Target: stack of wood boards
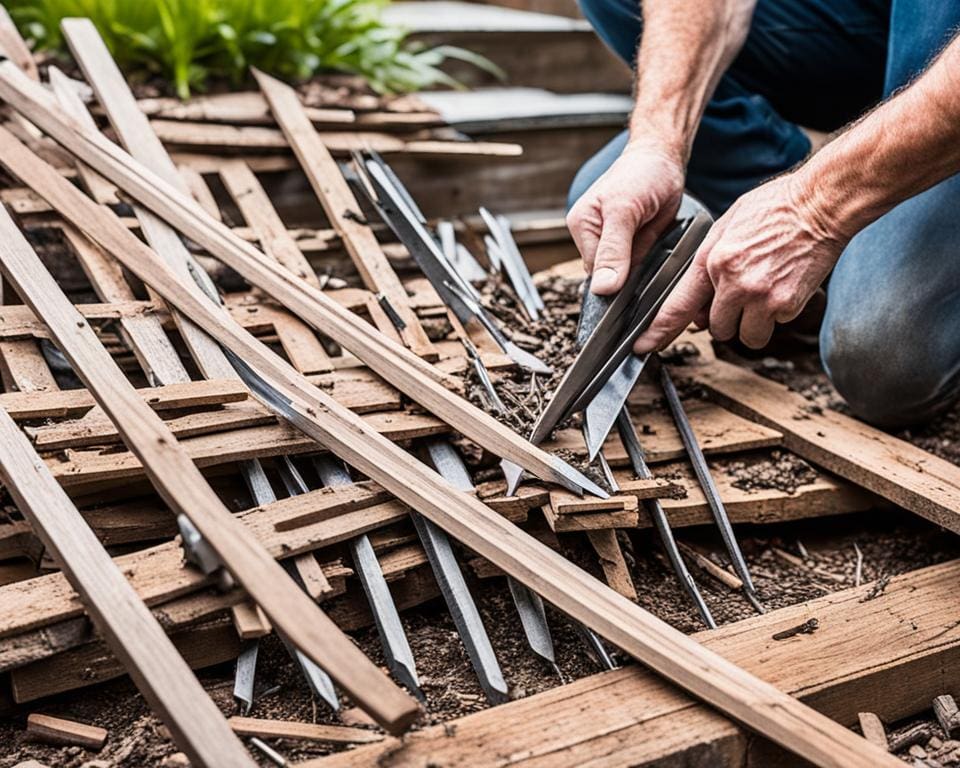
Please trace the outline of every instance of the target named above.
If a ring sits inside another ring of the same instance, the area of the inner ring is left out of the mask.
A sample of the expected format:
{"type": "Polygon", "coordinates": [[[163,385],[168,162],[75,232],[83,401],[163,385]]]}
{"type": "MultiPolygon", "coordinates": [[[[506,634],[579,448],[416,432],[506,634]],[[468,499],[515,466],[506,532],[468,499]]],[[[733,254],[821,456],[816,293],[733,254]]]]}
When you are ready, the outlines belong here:
{"type": "MultiPolygon", "coordinates": [[[[243,624],[251,585],[218,589],[213,577],[185,563],[176,520],[177,502],[157,479],[157,467],[103,404],[104,393],[86,390],[64,332],[14,263],[40,250],[45,267],[33,266],[70,296],[82,334],[100,341],[125,383],[136,387],[136,406],[153,411],[162,439],[174,441],[234,514],[235,527],[276,561],[308,556],[313,568],[311,599],[336,606],[329,614],[346,631],[370,621],[341,545],[360,534],[369,534],[399,606],[406,609],[438,594],[400,493],[356,471],[349,485],[326,487],[257,506],[245,488],[239,468],[258,459],[278,487],[276,468],[283,457],[323,454],[325,446],[281,420],[235,376],[210,376],[195,353],[195,327],[120,264],[70,215],[28,186],[42,182],[42,171],[24,171],[17,154],[34,151],[101,205],[115,208],[124,230],[149,235],[149,219],[132,217],[128,195],[54,143],[15,121],[2,126],[0,160],[19,180],[0,195],[28,240],[4,253],[7,276],[0,313],[0,404],[39,456],[37,472],[50,473],[192,668],[236,658],[241,639],[259,631],[243,624]]],[[[170,151],[182,184],[199,208],[294,276],[431,366],[432,374],[455,389],[470,364],[461,341],[469,338],[494,376],[511,363],[484,329],[462,326],[423,279],[411,275],[405,251],[356,209],[338,164],[286,151],[298,127],[271,125],[269,100],[257,92],[180,104],[156,100],[139,103],[140,113],[170,151]],[[311,219],[297,222],[275,206],[265,178],[280,170],[312,184],[326,215],[310,200],[311,219]],[[318,265],[337,264],[335,281],[318,265]],[[383,297],[401,320],[384,309],[383,297]]],[[[760,523],[867,509],[881,496],[957,531],[957,469],[839,415],[809,413],[801,396],[713,357],[709,344],[699,344],[700,358],[675,372],[699,381],[714,398],[688,402],[692,426],[722,479],[723,462],[790,449],[820,467],[797,488],[751,492],[721,479],[720,489],[734,522],[760,523]],[[883,457],[897,453],[911,458],[891,473],[883,457]]],[[[83,598],[74,591],[65,552],[50,552],[24,509],[11,506],[0,530],[0,669],[13,702],[21,704],[119,676],[130,668],[90,626],[83,598]]],[[[650,527],[641,500],[657,497],[676,527],[709,524],[709,510],[686,465],[680,437],[640,386],[631,403],[656,480],[639,482],[628,473],[623,448],[613,438],[605,449],[622,490],[611,499],[581,498],[535,480],[507,498],[500,480],[477,481],[476,497],[501,518],[559,550],[559,535],[588,536],[609,585],[626,598],[636,597],[616,531],[650,527]]],[[[228,315],[326,396],[361,417],[364,431],[376,432],[417,456],[421,439],[450,433],[453,415],[424,408],[299,314],[224,270],[217,272],[228,315]]],[[[514,147],[451,142],[430,134],[438,119],[401,101],[388,108],[312,106],[305,113],[329,153],[368,147],[436,158],[512,154],[514,147]]],[[[549,451],[582,452],[576,431],[560,430],[546,447],[549,451]]],[[[493,557],[471,557],[472,570],[482,578],[503,573],[493,557]]],[[[731,707],[739,718],[757,727],[769,716],[731,707]]],[[[792,748],[806,749],[814,740],[804,734],[780,738],[792,748]]],[[[577,278],[569,264],[550,273],[577,278]]],[[[831,732],[845,750],[859,748],[831,732]]],[[[829,763],[810,746],[807,756],[829,763]]]]}

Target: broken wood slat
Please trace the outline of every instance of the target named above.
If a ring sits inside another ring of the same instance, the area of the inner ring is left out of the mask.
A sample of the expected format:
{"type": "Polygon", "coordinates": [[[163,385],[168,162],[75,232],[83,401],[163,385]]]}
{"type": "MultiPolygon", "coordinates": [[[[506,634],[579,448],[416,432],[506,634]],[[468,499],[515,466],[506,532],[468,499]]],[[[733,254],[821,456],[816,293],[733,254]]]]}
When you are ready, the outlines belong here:
{"type": "MultiPolygon", "coordinates": [[[[444,385],[449,379],[403,347],[395,345],[323,293],[311,288],[199,210],[194,202],[98,134],[84,133],[75,125],[62,120],[46,92],[24,82],[17,69],[0,65],[0,94],[63,143],[138,200],[162,212],[185,233],[318,330],[361,358],[368,366],[432,412],[442,413],[444,420],[467,437],[499,455],[522,466],[536,476],[561,483],[568,479],[569,467],[559,459],[534,447],[485,413],[448,391],[444,385]]],[[[44,195],[65,216],[139,277],[157,289],[157,266],[150,252],[118,222],[110,210],[96,206],[8,132],[0,133],[6,151],[0,153],[0,162],[33,187],[43,188],[44,195]]],[[[167,299],[176,294],[198,313],[207,314],[211,311],[192,294],[179,296],[183,289],[175,278],[167,299]]],[[[225,331],[219,314],[209,316],[208,334],[225,331]]]]}
{"type": "Polygon", "coordinates": [[[12,419],[0,410],[0,473],[6,488],[45,545],[54,555],[63,571],[62,575],[83,597],[83,606],[152,707],[168,726],[180,746],[200,765],[215,765],[217,760],[228,759],[240,766],[254,765],[242,746],[229,730],[222,716],[170,643],[165,634],[80,516],[76,509],[48,472],[12,419]]]}
{"type": "Polygon", "coordinates": [[[274,328],[284,352],[287,357],[297,370],[305,374],[313,374],[333,371],[333,364],[325,349],[310,327],[301,321],[291,316],[287,316],[274,320],[274,328]]]}
{"type": "Polygon", "coordinates": [[[10,59],[35,82],[40,80],[38,69],[32,53],[26,42],[20,34],[18,29],[5,7],[0,6],[0,53],[10,59]]]}
{"type": "Polygon", "coordinates": [[[100,405],[117,425],[130,449],[135,451],[155,486],[170,506],[190,519],[227,568],[274,623],[306,655],[322,667],[388,730],[403,731],[418,714],[416,702],[387,679],[294,584],[249,532],[234,519],[156,413],[147,406],[115,365],[87,323],[74,309],[4,209],[0,214],[0,230],[4,231],[0,250],[4,272],[21,296],[46,323],[57,344],[100,405]]]}
{"type": "Polygon", "coordinates": [[[227,721],[236,734],[243,736],[255,736],[265,738],[280,738],[324,742],[338,744],[361,744],[378,742],[384,738],[382,734],[363,728],[278,720],[233,716],[227,721]]]}
{"type": "Polygon", "coordinates": [[[555,512],[551,503],[541,508],[544,516],[552,531],[568,533],[619,528],[637,528],[639,521],[638,501],[632,497],[623,497],[625,506],[619,510],[613,510],[560,515],[555,512]]]}
{"type": "MultiPolygon", "coordinates": [[[[696,765],[714,768],[797,765],[796,759],[773,750],[769,743],[753,737],[712,709],[702,706],[640,667],[634,666],[587,677],[538,694],[419,731],[415,739],[386,739],[382,743],[301,763],[299,768],[364,768],[382,761],[400,765],[467,765],[477,768],[583,768],[653,768],[668,765],[696,765]]],[[[960,562],[956,560],[894,577],[880,598],[863,601],[871,586],[850,589],[694,635],[700,642],[842,723],[853,727],[859,711],[870,710],[890,723],[924,710],[945,681],[960,676],[960,635],[954,617],[942,609],[955,598],[960,562]],[[812,616],[821,620],[818,632],[779,642],[770,639],[778,630],[804,622],[812,616]]]]}
{"type": "MultiPolygon", "coordinates": [[[[207,406],[214,406],[244,401],[250,396],[245,386],[234,380],[205,380],[138,389],[138,393],[149,406],[158,411],[207,406]]],[[[55,419],[81,415],[95,406],[96,402],[91,394],[85,389],[74,389],[32,393],[12,392],[0,394],[0,406],[15,420],[55,419]]]]}
{"type": "MultiPolygon", "coordinates": [[[[120,324],[129,346],[134,352],[143,371],[152,385],[159,385],[190,382],[190,377],[172,343],[164,331],[160,318],[151,312],[120,317],[120,324]]],[[[66,242],[80,263],[98,296],[104,303],[123,302],[136,300],[135,294],[126,282],[119,264],[86,238],[72,226],[65,225],[63,229],[66,242]]]]}
{"type": "Polygon", "coordinates": [[[314,601],[321,601],[333,593],[334,589],[324,573],[323,569],[312,552],[308,552],[294,557],[294,566],[306,592],[314,601]]]}
{"type": "Polygon", "coordinates": [[[32,713],[28,716],[26,731],[31,739],[57,745],[78,746],[95,751],[102,749],[106,742],[108,735],[107,729],[66,719],[38,713],[32,713]]]}
{"type": "Polygon", "coordinates": [[[885,750],[889,750],[888,742],[886,732],[883,723],[877,715],[871,712],[861,712],[857,714],[861,732],[865,739],[885,750]]]}
{"type": "Polygon", "coordinates": [[[177,170],[186,188],[192,196],[208,214],[219,221],[223,221],[221,211],[211,190],[202,175],[193,168],[188,166],[178,166],[177,170]]]}
{"type": "Polygon", "coordinates": [[[677,541],[677,546],[683,555],[693,561],[698,567],[709,575],[729,588],[735,590],[743,589],[743,582],[736,576],[715,563],[700,551],[681,541],[677,541]]]}
{"type": "MultiPolygon", "coordinates": [[[[286,85],[265,76],[257,75],[261,90],[285,136],[284,143],[288,140],[331,224],[340,236],[365,285],[372,291],[385,296],[406,326],[397,330],[406,345],[418,356],[435,359],[436,354],[409,302],[405,289],[387,259],[370,227],[358,220],[361,209],[334,159],[305,114],[296,93],[286,85]]],[[[356,149],[365,149],[362,143],[356,149]]]]}
{"type": "Polygon", "coordinates": [[[553,513],[557,515],[613,511],[621,511],[627,508],[628,501],[627,497],[620,495],[611,496],[605,499],[593,497],[582,497],[565,490],[553,489],[550,492],[550,505],[553,513]]]}
{"type": "Polygon", "coordinates": [[[284,266],[294,274],[319,288],[320,284],[314,271],[291,236],[255,175],[242,160],[230,160],[223,163],[219,176],[244,218],[256,234],[265,254],[284,266]]]}
{"type": "MultiPolygon", "coordinates": [[[[706,455],[710,456],[782,445],[782,435],[778,430],[754,423],[716,404],[697,399],[691,399],[684,402],[693,429],[706,455]]],[[[648,463],[652,464],[686,458],[686,453],[675,425],[665,408],[640,408],[633,406],[631,411],[648,463]]],[[[583,435],[579,429],[564,429],[557,432],[553,438],[542,444],[550,451],[568,450],[578,455],[585,455],[583,435]]],[[[614,467],[630,467],[629,459],[617,432],[613,429],[602,449],[609,464],[614,467]]]]}
{"type": "Polygon", "coordinates": [[[0,372],[2,372],[4,388],[9,391],[16,390],[22,393],[42,393],[59,391],[59,386],[43,355],[37,342],[31,339],[11,339],[0,341],[0,372]]]}
{"type": "MultiPolygon", "coordinates": [[[[472,497],[457,491],[417,460],[368,428],[361,419],[309,386],[302,376],[225,318],[150,255],[107,210],[92,203],[6,131],[0,130],[1,160],[12,173],[44,193],[73,222],[99,232],[93,238],[160,294],[257,371],[266,383],[287,400],[302,426],[341,458],[375,480],[468,546],[500,567],[558,607],[664,675],[780,743],[822,766],[896,765],[892,757],[716,655],[623,598],[507,522],[472,497]]],[[[38,90],[7,61],[0,64],[0,95],[48,132],[129,192],[112,173],[131,161],[100,137],[80,132],[47,108],[48,95],[38,90]],[[122,165],[100,165],[90,159],[100,156],[99,147],[122,165]],[[89,157],[79,154],[83,146],[93,150],[89,157]]],[[[164,189],[160,201],[190,202],[153,175],[151,184],[136,188],[138,200],[164,189]]],[[[312,290],[276,265],[273,274],[290,288],[294,298],[312,290]]],[[[390,363],[402,358],[382,340],[375,348],[390,363]]],[[[192,212],[214,230],[217,225],[200,211],[192,212]]],[[[145,168],[131,177],[148,178],[145,168]]],[[[377,704],[383,704],[384,692],[381,684],[377,704]]],[[[264,603],[247,587],[256,603],[264,603]]],[[[184,456],[184,466],[196,471],[184,456]]],[[[276,626],[281,622],[267,611],[276,626]]]]}
{"type": "MultiPolygon", "coordinates": [[[[243,91],[192,97],[188,100],[161,98],[138,99],[137,106],[146,116],[171,120],[204,121],[228,123],[269,124],[274,122],[263,95],[255,91],[243,91]]],[[[353,124],[357,119],[352,109],[304,107],[312,121],[328,124],[353,124]]]]}
{"type": "Polygon", "coordinates": [[[244,601],[231,606],[231,617],[240,640],[247,640],[259,638],[270,634],[272,630],[269,620],[260,608],[255,604],[249,601],[244,601]]]}
{"type": "MultiPolygon", "coordinates": [[[[391,410],[401,406],[396,392],[376,382],[365,381],[362,377],[353,378],[345,376],[334,380],[331,394],[342,404],[357,413],[368,415],[395,437],[407,430],[428,428],[429,421],[441,424],[430,417],[424,422],[424,415],[391,410]]],[[[213,410],[173,417],[166,422],[175,435],[185,438],[276,422],[276,417],[256,401],[250,400],[245,402],[228,402],[213,410]]],[[[39,450],[51,450],[120,443],[120,437],[113,423],[98,409],[74,420],[27,428],[39,450]]]]}
{"type": "MultiPolygon", "coordinates": [[[[182,439],[180,447],[197,468],[207,468],[240,461],[295,454],[324,452],[324,447],[286,423],[244,428],[182,439]]],[[[134,451],[105,452],[95,449],[75,449],[63,457],[58,454],[46,458],[47,465],[60,483],[76,495],[87,491],[87,486],[103,481],[131,480],[149,474],[149,469],[134,451]]],[[[390,439],[402,441],[445,433],[449,429],[441,422],[430,415],[386,412],[366,415],[363,422],[390,439]]]]}
{"type": "Polygon", "coordinates": [[[781,431],[785,447],[808,460],[954,532],[960,532],[960,467],[848,416],[829,410],[814,409],[804,397],[782,385],[736,365],[714,359],[704,364],[673,368],[678,377],[692,378],[727,408],[781,431]]]}
{"type": "Polygon", "coordinates": [[[587,531],[587,536],[600,561],[601,568],[609,586],[628,599],[636,601],[638,596],[634,585],[615,530],[593,530],[587,531]]]}
{"type": "Polygon", "coordinates": [[[386,490],[371,481],[364,481],[344,486],[327,486],[310,492],[319,497],[329,496],[331,503],[313,507],[298,515],[290,515],[276,522],[274,527],[278,531],[286,531],[312,524],[346,512],[357,511],[388,501],[391,497],[386,490]]]}
{"type": "MultiPolygon", "coordinates": [[[[122,676],[126,670],[103,643],[93,642],[44,660],[14,670],[10,676],[15,702],[23,703],[107,681],[122,676]]],[[[216,621],[191,629],[174,633],[168,638],[183,661],[190,669],[201,669],[236,658],[240,651],[240,642],[230,621],[216,621]]],[[[207,734],[205,746],[211,748],[211,754],[205,762],[196,761],[200,766],[218,766],[223,764],[226,752],[214,750],[213,740],[207,734]]],[[[236,766],[256,766],[237,741],[239,749],[236,766]],[[242,753],[246,761],[238,759],[242,753]]],[[[236,741],[236,737],[221,715],[221,721],[229,737],[236,741]]],[[[201,687],[197,698],[211,700],[201,687]]]]}
{"type": "MultiPolygon", "coordinates": [[[[322,130],[317,132],[318,139],[328,152],[343,155],[367,149],[384,154],[408,154],[433,157],[484,157],[491,158],[516,157],[522,154],[522,148],[514,143],[484,141],[412,140],[377,131],[349,132],[322,130]]],[[[152,119],[150,123],[151,129],[165,144],[180,148],[232,151],[238,149],[258,150],[291,149],[285,132],[276,128],[256,126],[236,126],[223,124],[190,122],[179,120],[152,119]]],[[[306,124],[315,129],[309,118],[305,116],[306,124]]]]}

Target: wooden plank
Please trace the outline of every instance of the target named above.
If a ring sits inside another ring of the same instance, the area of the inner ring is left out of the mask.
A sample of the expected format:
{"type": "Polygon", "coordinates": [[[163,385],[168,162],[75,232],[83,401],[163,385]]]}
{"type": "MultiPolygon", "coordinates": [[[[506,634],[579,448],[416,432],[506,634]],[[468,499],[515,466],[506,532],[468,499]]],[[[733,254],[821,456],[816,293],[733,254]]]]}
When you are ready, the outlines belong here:
{"type": "Polygon", "coordinates": [[[23,299],[41,316],[78,375],[122,433],[126,443],[144,465],[150,479],[172,509],[187,516],[240,584],[303,653],[329,672],[331,676],[389,730],[404,730],[418,714],[416,702],[387,679],[294,584],[248,531],[238,523],[215,494],[160,418],[146,405],[115,365],[87,323],[73,308],[4,209],[0,218],[3,235],[0,253],[5,274],[23,299]]]}
{"type": "MultiPolygon", "coordinates": [[[[383,154],[408,154],[436,158],[457,157],[498,158],[520,156],[523,149],[516,143],[442,140],[406,140],[395,135],[373,131],[324,131],[317,131],[318,139],[329,153],[346,155],[355,150],[371,149],[383,154]]],[[[284,131],[271,127],[251,126],[238,126],[177,120],[154,119],[150,121],[151,130],[166,144],[179,148],[220,151],[290,149],[289,140],[284,131]]],[[[305,115],[306,124],[316,129],[305,115]]]]}
{"type": "MultiPolygon", "coordinates": [[[[239,382],[234,380],[207,380],[138,389],[138,393],[149,406],[158,411],[205,406],[213,406],[244,401],[249,397],[248,389],[239,382]]],[[[0,406],[15,420],[54,419],[82,415],[97,404],[93,397],[86,389],[76,389],[33,393],[11,392],[0,394],[0,406]]]]}
{"type": "Polygon", "coordinates": [[[227,756],[241,766],[253,765],[242,746],[230,732],[221,714],[179,656],[160,627],[44,466],[14,422],[0,410],[0,475],[19,508],[62,568],[60,577],[68,581],[83,597],[83,606],[154,710],[167,724],[179,745],[200,765],[213,765],[227,756]]]}
{"type": "Polygon", "coordinates": [[[704,358],[708,353],[704,345],[700,345],[705,364],[674,368],[677,377],[693,378],[726,408],[782,431],[785,446],[804,458],[954,532],[960,532],[960,467],[848,416],[829,410],[814,408],[802,395],[746,369],[721,360],[704,358]]]}
{"type": "Polygon", "coordinates": [[[416,315],[412,310],[405,290],[368,225],[357,220],[361,209],[334,159],[305,114],[295,92],[280,82],[257,74],[259,84],[274,115],[291,145],[330,223],[340,236],[365,285],[372,291],[385,295],[406,325],[399,331],[403,340],[416,355],[435,360],[436,354],[416,315]]]}
{"type": "Polygon", "coordinates": [[[341,744],[359,744],[379,742],[383,739],[383,735],[374,731],[362,728],[290,721],[232,716],[228,722],[236,734],[243,736],[255,736],[263,738],[280,738],[341,744]]]}
{"type": "MultiPolygon", "coordinates": [[[[782,435],[778,430],[752,422],[716,404],[697,399],[686,399],[685,406],[692,427],[705,454],[709,456],[776,446],[782,444],[782,435]]],[[[652,464],[686,458],[686,453],[674,423],[666,409],[652,405],[661,397],[652,388],[641,385],[631,407],[631,413],[648,461],[652,464]],[[640,407],[637,403],[649,392],[648,404],[640,407]]],[[[565,429],[557,432],[554,437],[543,444],[546,449],[553,451],[569,450],[578,455],[585,455],[586,450],[581,430],[565,429]]],[[[626,467],[631,464],[617,432],[613,430],[603,445],[604,455],[612,467],[626,467]]]]}
{"type": "Polygon", "coordinates": [[[189,191],[191,195],[203,208],[209,215],[217,220],[222,221],[222,214],[213,194],[202,175],[190,166],[179,166],[178,171],[185,186],[189,191]]]}
{"type": "Polygon", "coordinates": [[[270,634],[272,630],[269,620],[257,604],[248,601],[238,603],[231,607],[231,616],[239,639],[244,640],[256,639],[270,634]]]}
{"type": "MultiPolygon", "coordinates": [[[[246,460],[298,454],[323,452],[324,448],[313,439],[287,424],[275,424],[200,435],[184,439],[180,445],[184,453],[197,467],[206,468],[246,460]]],[[[102,451],[95,449],[70,450],[64,457],[56,454],[46,458],[47,465],[59,482],[79,494],[86,485],[102,480],[118,481],[142,477],[149,469],[134,451],[102,451]]],[[[444,424],[431,416],[420,414],[401,414],[379,413],[363,417],[378,430],[383,430],[390,439],[407,440],[445,433],[447,429],[444,424]]]]}
{"type": "Polygon", "coordinates": [[[327,597],[334,591],[317,559],[311,551],[294,557],[294,566],[306,592],[313,600],[320,601],[327,597]]]}
{"type": "Polygon", "coordinates": [[[556,514],[552,506],[548,504],[541,509],[552,531],[568,533],[619,528],[637,528],[639,521],[638,502],[630,497],[631,505],[623,510],[615,510],[562,515],[556,514]]]}
{"type": "MultiPolygon", "coordinates": [[[[268,106],[262,95],[256,91],[243,91],[192,97],[188,100],[161,98],[139,99],[137,105],[141,112],[150,117],[177,120],[247,124],[270,124],[274,122],[268,106]]],[[[357,118],[351,109],[304,107],[311,121],[327,124],[353,124],[357,118]]]]}
{"type": "MultiPolygon", "coordinates": [[[[492,561],[552,603],[670,679],[799,754],[823,766],[897,765],[889,755],[711,652],[623,598],[507,522],[472,497],[459,492],[417,460],[368,428],[362,420],[321,393],[314,393],[304,379],[237,326],[230,323],[150,256],[108,212],[85,198],[6,131],[0,130],[0,160],[12,173],[39,190],[73,222],[98,232],[93,238],[160,294],[258,371],[266,383],[287,400],[302,426],[341,458],[381,484],[479,554],[492,561]]],[[[9,61],[0,63],[0,96],[128,192],[136,186],[138,200],[153,196],[155,202],[189,201],[144,169],[136,168],[128,185],[118,180],[131,161],[98,136],[79,132],[48,108],[48,94],[37,90],[9,61]]],[[[291,299],[312,289],[275,266],[273,274],[291,289],[291,299]]],[[[382,340],[374,348],[389,363],[402,359],[382,340]]],[[[200,211],[191,211],[210,230],[217,226],[200,211]]],[[[508,456],[508,443],[496,452],[508,456]]],[[[396,376],[400,367],[390,364],[396,376]]]]}
{"type": "MultiPolygon", "coordinates": [[[[389,738],[379,744],[301,763],[300,768],[364,768],[382,761],[397,765],[467,765],[477,768],[584,768],[651,768],[674,765],[734,768],[798,764],[796,758],[771,754],[770,744],[753,737],[708,707],[700,705],[640,667],[634,666],[585,678],[554,689],[423,730],[403,741],[389,738]]],[[[856,725],[858,711],[870,710],[891,723],[929,708],[931,698],[960,679],[960,634],[954,617],[942,609],[954,599],[960,564],[957,560],[894,577],[880,598],[863,600],[872,585],[864,585],[695,635],[701,643],[844,724],[856,725]],[[813,616],[820,620],[819,631],[780,642],[770,639],[776,631],[802,623],[813,616]]]]}
{"type": "Polygon", "coordinates": [[[319,288],[317,276],[280,218],[256,176],[242,160],[228,160],[223,163],[219,175],[244,218],[256,234],[265,254],[274,259],[300,278],[319,288]]]}
{"type": "Polygon", "coordinates": [[[39,82],[40,78],[36,63],[32,53],[5,7],[0,6],[0,52],[11,60],[32,79],[39,82]]]}
{"type": "MultiPolygon", "coordinates": [[[[14,670],[10,676],[14,699],[20,703],[36,700],[48,696],[89,686],[122,676],[125,670],[108,648],[101,643],[94,642],[14,670]]],[[[240,650],[240,642],[231,624],[222,620],[193,629],[180,631],[170,636],[170,640],[188,667],[195,669],[204,668],[236,658],[240,650]]],[[[202,766],[218,766],[223,764],[225,752],[211,754],[207,761],[197,763],[202,766]]],[[[242,751],[245,762],[238,760],[237,765],[252,766],[257,765],[242,751]]],[[[204,691],[203,698],[210,699],[204,691]]],[[[235,738],[228,728],[231,738],[235,738]]]]}
{"type": "Polygon", "coordinates": [[[38,343],[32,339],[4,339],[0,344],[0,370],[2,370],[4,387],[9,391],[14,389],[22,393],[41,393],[58,391],[59,387],[54,376],[40,350],[38,343]]]}
{"type": "Polygon", "coordinates": [[[636,601],[638,596],[634,585],[615,530],[608,529],[587,531],[587,536],[599,559],[606,580],[610,587],[628,599],[636,601]]]}
{"type": "MultiPolygon", "coordinates": [[[[120,323],[126,340],[133,351],[148,380],[153,386],[189,382],[190,377],[171,341],[167,336],[157,315],[150,313],[121,316],[120,323]]],[[[133,301],[136,297],[124,278],[119,264],[70,225],[65,225],[63,230],[67,244],[77,258],[101,301],[105,303],[133,301]]]]}
{"type": "Polygon", "coordinates": [[[76,746],[95,751],[101,750],[107,741],[108,731],[103,728],[79,722],[40,713],[32,713],[28,716],[26,731],[30,739],[56,745],[76,746]]]}

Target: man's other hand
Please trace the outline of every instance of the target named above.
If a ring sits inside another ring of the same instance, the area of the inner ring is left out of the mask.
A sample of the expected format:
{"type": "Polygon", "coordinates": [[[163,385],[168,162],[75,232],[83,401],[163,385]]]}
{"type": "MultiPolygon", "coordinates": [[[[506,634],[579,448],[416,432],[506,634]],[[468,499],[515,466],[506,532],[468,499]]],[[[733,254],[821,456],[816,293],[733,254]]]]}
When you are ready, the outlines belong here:
{"type": "Polygon", "coordinates": [[[708,324],[712,335],[718,340],[727,341],[737,336],[750,348],[761,348],[767,344],[777,323],[787,322],[795,318],[832,269],[848,239],[839,235],[813,204],[795,174],[785,174],[742,196],[713,226],[697,253],[691,266],[664,304],[651,326],[635,343],[634,352],[642,354],[668,346],[692,321],[702,328],[708,324]]]}
{"type": "Polygon", "coordinates": [[[628,144],[619,158],[581,197],[568,214],[567,224],[583,259],[586,271],[592,275],[591,290],[598,295],[613,294],[620,290],[632,265],[644,257],[660,233],[676,214],[682,197],[684,181],[683,161],[678,154],[656,143],[633,142],[628,144]]]}

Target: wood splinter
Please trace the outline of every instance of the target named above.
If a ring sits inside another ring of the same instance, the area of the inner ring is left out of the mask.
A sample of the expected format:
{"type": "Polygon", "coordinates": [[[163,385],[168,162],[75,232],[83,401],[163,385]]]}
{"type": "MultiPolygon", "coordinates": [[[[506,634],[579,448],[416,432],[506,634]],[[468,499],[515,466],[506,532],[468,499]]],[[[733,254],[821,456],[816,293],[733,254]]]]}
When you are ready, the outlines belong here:
{"type": "Polygon", "coordinates": [[[933,700],[932,707],[937,720],[946,738],[952,739],[956,733],[960,730],[960,711],[956,702],[953,696],[948,694],[938,696],[933,700]]]}
{"type": "Polygon", "coordinates": [[[71,746],[78,746],[95,751],[102,749],[106,742],[108,733],[106,729],[70,720],[33,712],[27,717],[27,732],[34,740],[51,744],[71,746]]]}

